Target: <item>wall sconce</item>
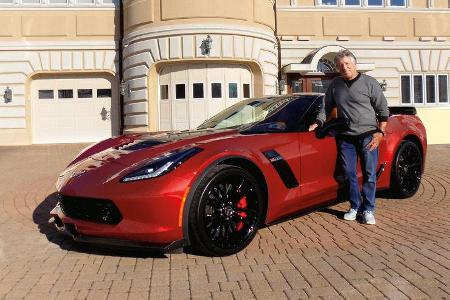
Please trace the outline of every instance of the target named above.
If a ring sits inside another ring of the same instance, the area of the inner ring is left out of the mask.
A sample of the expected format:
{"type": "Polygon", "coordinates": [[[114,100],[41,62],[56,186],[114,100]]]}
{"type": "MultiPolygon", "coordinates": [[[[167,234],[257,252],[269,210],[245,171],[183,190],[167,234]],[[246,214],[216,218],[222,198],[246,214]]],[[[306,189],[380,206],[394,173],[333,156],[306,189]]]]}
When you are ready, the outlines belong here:
{"type": "Polygon", "coordinates": [[[124,96],[130,97],[131,95],[131,91],[129,85],[129,83],[122,80],[120,84],[120,93],[123,97],[124,96]]]}
{"type": "Polygon", "coordinates": [[[200,47],[202,55],[206,55],[209,56],[212,47],[212,43],[213,41],[210,35],[208,34],[206,38],[206,39],[203,40],[200,47]]]}
{"type": "Polygon", "coordinates": [[[281,93],[285,90],[286,81],[283,79],[282,79],[277,82],[278,86],[278,90],[280,94],[281,93]]]}
{"type": "Polygon", "coordinates": [[[387,89],[387,85],[388,85],[385,79],[382,79],[384,80],[380,83],[379,84],[382,90],[382,91],[386,91],[387,89]]]}
{"type": "Polygon", "coordinates": [[[12,89],[9,88],[9,86],[7,86],[4,92],[3,99],[4,97],[4,102],[7,103],[12,102],[12,89]]]}

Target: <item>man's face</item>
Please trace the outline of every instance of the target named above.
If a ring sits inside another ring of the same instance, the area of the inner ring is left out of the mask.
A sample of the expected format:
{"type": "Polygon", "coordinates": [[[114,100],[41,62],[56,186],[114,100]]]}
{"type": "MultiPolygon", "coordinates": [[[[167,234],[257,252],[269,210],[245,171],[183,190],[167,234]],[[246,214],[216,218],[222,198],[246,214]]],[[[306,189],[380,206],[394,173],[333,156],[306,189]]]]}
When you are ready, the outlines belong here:
{"type": "Polygon", "coordinates": [[[356,65],[352,59],[351,57],[343,57],[337,61],[337,66],[336,66],[341,76],[346,80],[350,80],[354,79],[357,75],[358,74],[357,72],[356,65]]]}

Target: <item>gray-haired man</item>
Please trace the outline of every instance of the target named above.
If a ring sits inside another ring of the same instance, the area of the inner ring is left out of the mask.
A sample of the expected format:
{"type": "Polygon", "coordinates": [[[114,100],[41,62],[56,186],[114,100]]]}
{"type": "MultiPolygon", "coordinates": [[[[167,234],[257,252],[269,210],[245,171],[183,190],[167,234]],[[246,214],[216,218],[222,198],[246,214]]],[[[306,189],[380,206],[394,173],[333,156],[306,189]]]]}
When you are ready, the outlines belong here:
{"type": "Polygon", "coordinates": [[[342,50],[335,57],[336,66],[341,76],[335,78],[327,89],[322,109],[317,117],[316,123],[311,125],[309,129],[311,131],[322,125],[333,108],[337,108],[337,116],[348,120],[350,127],[336,136],[338,148],[338,154],[348,183],[349,193],[350,209],[344,216],[344,220],[355,220],[358,212],[363,212],[363,221],[367,224],[375,224],[374,210],[375,206],[376,178],[376,170],[378,162],[378,147],[384,135],[389,114],[387,102],[376,79],[356,71],[356,57],[349,50],[342,50]],[[363,175],[362,194],[360,190],[357,175],[357,158],[360,157],[363,175]]]}

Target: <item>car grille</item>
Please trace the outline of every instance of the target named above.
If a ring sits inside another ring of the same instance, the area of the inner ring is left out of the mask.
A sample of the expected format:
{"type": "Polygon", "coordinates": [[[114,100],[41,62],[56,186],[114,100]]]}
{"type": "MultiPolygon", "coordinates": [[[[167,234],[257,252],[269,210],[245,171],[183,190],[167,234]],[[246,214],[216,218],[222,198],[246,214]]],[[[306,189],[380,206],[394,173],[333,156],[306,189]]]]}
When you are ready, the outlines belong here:
{"type": "Polygon", "coordinates": [[[111,200],[90,198],[76,197],[66,196],[59,194],[60,202],[60,206],[63,213],[67,216],[76,219],[107,224],[118,224],[122,220],[122,216],[120,212],[116,206],[111,200]]]}

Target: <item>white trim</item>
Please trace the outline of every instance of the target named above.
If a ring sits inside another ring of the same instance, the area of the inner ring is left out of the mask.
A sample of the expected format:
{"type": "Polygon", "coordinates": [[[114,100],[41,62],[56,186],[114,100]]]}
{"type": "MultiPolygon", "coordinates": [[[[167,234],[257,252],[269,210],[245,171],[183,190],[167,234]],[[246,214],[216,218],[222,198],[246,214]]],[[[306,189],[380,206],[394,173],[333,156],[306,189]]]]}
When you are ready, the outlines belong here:
{"type": "MultiPolygon", "coordinates": [[[[293,63],[295,64],[289,64],[283,67],[283,72],[286,73],[300,73],[304,75],[324,75],[324,73],[316,71],[317,67],[317,64],[314,65],[313,63],[309,64],[293,63]]],[[[371,71],[375,69],[375,64],[373,63],[358,63],[357,66],[357,70],[362,72],[366,72],[371,71]]]]}
{"type": "Polygon", "coordinates": [[[68,7],[66,8],[84,7],[88,6],[93,7],[119,8],[118,1],[121,0],[115,1],[118,3],[103,3],[103,0],[95,0],[91,3],[78,3],[78,0],[65,0],[65,3],[51,3],[55,0],[39,0],[39,3],[24,3],[23,0],[11,0],[11,3],[0,3],[0,7],[6,7],[23,8],[23,6],[28,7],[39,8],[43,9],[52,8],[57,8],[68,7]]]}
{"type": "Polygon", "coordinates": [[[372,6],[364,7],[348,7],[350,6],[343,7],[327,5],[313,6],[306,6],[298,7],[298,6],[294,8],[289,6],[278,6],[276,11],[301,12],[342,12],[343,10],[348,11],[366,11],[370,10],[371,13],[385,13],[395,11],[395,13],[408,13],[406,14],[415,13],[428,13],[433,12],[446,13],[450,13],[450,10],[446,8],[416,8],[396,6],[391,6],[387,5],[383,7],[370,7],[372,6]]]}
{"type": "Polygon", "coordinates": [[[205,34],[215,34],[244,35],[250,37],[254,37],[276,43],[276,39],[271,30],[263,30],[258,28],[233,24],[203,23],[197,23],[195,24],[185,24],[175,25],[159,26],[141,29],[141,30],[134,31],[124,36],[124,46],[135,40],[151,39],[169,36],[180,35],[205,34]]]}
{"type": "Polygon", "coordinates": [[[0,51],[13,51],[36,50],[52,50],[56,49],[61,50],[68,50],[66,49],[75,50],[118,50],[118,43],[114,41],[3,41],[0,45],[0,51]]]}
{"type": "Polygon", "coordinates": [[[99,11],[108,11],[119,10],[119,8],[110,5],[106,6],[85,5],[77,6],[56,6],[44,5],[46,6],[40,5],[40,6],[33,4],[23,4],[23,6],[14,5],[6,4],[0,4],[0,9],[3,11],[40,11],[44,10],[49,11],[92,11],[92,10],[99,11]]]}
{"type": "Polygon", "coordinates": [[[281,49],[315,49],[323,47],[328,44],[332,43],[337,46],[341,46],[350,49],[367,49],[372,50],[376,49],[389,50],[405,50],[418,49],[416,50],[429,49],[433,50],[437,49],[442,50],[446,50],[450,49],[450,41],[442,42],[430,42],[426,43],[420,42],[408,42],[396,41],[395,44],[391,43],[387,43],[383,41],[349,41],[341,43],[338,41],[315,41],[311,40],[306,43],[299,41],[293,41],[285,42],[281,41],[281,49]]]}

